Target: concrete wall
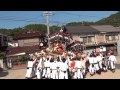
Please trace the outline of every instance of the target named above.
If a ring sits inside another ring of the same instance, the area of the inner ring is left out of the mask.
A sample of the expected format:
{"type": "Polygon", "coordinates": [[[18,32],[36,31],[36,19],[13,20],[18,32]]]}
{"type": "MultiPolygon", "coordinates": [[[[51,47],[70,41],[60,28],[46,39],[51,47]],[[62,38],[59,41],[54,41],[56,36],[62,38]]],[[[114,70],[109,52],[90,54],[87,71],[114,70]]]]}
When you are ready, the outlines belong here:
{"type": "Polygon", "coordinates": [[[103,34],[99,34],[101,35],[96,35],[96,42],[99,43],[104,43],[105,41],[105,35],[103,34]]]}
{"type": "Polygon", "coordinates": [[[3,59],[0,59],[0,68],[3,68],[3,59]]]}
{"type": "MultiPolygon", "coordinates": [[[[108,41],[108,40],[106,40],[106,34],[96,34],[96,35],[92,35],[92,36],[95,36],[92,38],[93,39],[91,43],[90,42],[88,44],[92,44],[93,43],[94,44],[96,42],[96,43],[114,43],[117,42],[118,40],[120,40],[120,34],[118,36],[116,36],[116,38],[117,40],[113,40],[113,41],[108,41]]],[[[81,36],[87,36],[87,35],[72,35],[73,36],[73,41],[78,40],[78,41],[82,41],[82,39],[80,38],[81,36]]],[[[89,35],[88,36],[89,36],[89,35]]],[[[89,37],[88,37],[89,38],[89,37]]]]}
{"type": "Polygon", "coordinates": [[[8,42],[7,36],[1,35],[0,36],[0,40],[1,46],[7,46],[7,42],[8,42]]]}
{"type": "Polygon", "coordinates": [[[117,52],[120,57],[120,41],[118,41],[117,44],[117,52]]]}
{"type": "Polygon", "coordinates": [[[26,39],[18,40],[18,43],[20,47],[24,46],[28,46],[39,45],[40,41],[39,42],[39,38],[32,38],[30,39],[26,39]]]}
{"type": "Polygon", "coordinates": [[[81,41],[80,36],[78,35],[72,35],[73,39],[73,41],[78,40],[76,41],[81,41]]]}

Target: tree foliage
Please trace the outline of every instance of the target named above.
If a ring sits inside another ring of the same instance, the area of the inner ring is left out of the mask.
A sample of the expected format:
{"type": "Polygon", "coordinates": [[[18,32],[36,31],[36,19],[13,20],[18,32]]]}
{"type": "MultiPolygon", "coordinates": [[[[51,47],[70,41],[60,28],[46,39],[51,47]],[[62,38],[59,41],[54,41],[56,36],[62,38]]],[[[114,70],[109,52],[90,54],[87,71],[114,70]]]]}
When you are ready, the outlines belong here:
{"type": "Polygon", "coordinates": [[[0,59],[3,59],[5,56],[5,52],[0,52],[0,59]]]}
{"type": "Polygon", "coordinates": [[[104,18],[96,22],[98,24],[104,24],[102,25],[106,24],[116,26],[114,27],[120,26],[120,11],[116,13],[109,16],[110,17],[104,18]]]}
{"type": "Polygon", "coordinates": [[[44,34],[45,33],[47,32],[46,28],[47,29],[46,25],[42,24],[28,24],[30,25],[26,25],[24,28],[25,30],[38,31],[39,31],[44,34]]]}
{"type": "MultiPolygon", "coordinates": [[[[0,33],[10,36],[13,36],[19,33],[25,32],[29,30],[32,31],[38,31],[43,34],[46,34],[47,33],[47,29],[46,25],[42,24],[28,24],[30,25],[26,25],[26,26],[22,28],[22,27],[11,29],[0,29],[0,33]]],[[[61,27],[56,26],[50,26],[50,33],[53,33],[61,29],[59,28],[61,27]]]]}
{"type": "Polygon", "coordinates": [[[61,28],[57,26],[51,26],[50,29],[50,33],[54,33],[60,30],[61,28]]]}
{"type": "Polygon", "coordinates": [[[92,25],[109,25],[116,26],[114,27],[120,26],[120,11],[116,13],[109,16],[109,17],[101,19],[101,20],[94,22],[85,22],[87,21],[81,22],[72,22],[67,24],[67,26],[81,25],[87,26],[92,25]]]}
{"type": "Polygon", "coordinates": [[[86,26],[93,25],[96,23],[94,22],[90,22],[84,21],[82,22],[72,22],[65,25],[68,26],[77,26],[75,25],[84,26],[82,25],[86,26]]]}
{"type": "Polygon", "coordinates": [[[24,55],[20,56],[19,62],[20,61],[21,62],[25,62],[29,60],[30,59],[29,55],[25,54],[27,55],[24,55]]]}

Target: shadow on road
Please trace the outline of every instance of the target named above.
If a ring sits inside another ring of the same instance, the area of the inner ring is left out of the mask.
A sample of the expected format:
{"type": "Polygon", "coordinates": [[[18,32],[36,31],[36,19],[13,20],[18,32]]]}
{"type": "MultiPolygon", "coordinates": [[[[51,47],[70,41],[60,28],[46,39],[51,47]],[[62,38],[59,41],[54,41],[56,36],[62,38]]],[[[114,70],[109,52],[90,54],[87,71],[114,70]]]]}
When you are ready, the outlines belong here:
{"type": "Polygon", "coordinates": [[[1,69],[0,70],[0,77],[4,77],[8,75],[8,71],[1,69]]]}
{"type": "Polygon", "coordinates": [[[115,63],[116,69],[120,69],[120,64],[116,64],[115,63]]]}

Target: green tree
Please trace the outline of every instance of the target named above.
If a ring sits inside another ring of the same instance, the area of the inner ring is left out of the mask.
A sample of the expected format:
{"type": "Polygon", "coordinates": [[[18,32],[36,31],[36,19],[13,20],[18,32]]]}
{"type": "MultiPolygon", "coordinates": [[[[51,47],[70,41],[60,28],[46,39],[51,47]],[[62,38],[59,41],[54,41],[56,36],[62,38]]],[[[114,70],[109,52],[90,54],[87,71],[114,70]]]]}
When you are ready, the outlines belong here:
{"type": "Polygon", "coordinates": [[[56,32],[60,30],[61,28],[62,27],[54,26],[50,26],[50,32],[51,34],[56,32]]]}
{"type": "Polygon", "coordinates": [[[0,59],[4,59],[6,54],[4,53],[6,52],[0,52],[0,59]]]}
{"type": "Polygon", "coordinates": [[[46,25],[42,24],[28,24],[30,25],[26,25],[24,28],[25,30],[38,31],[39,31],[43,34],[45,34],[47,32],[47,28],[46,25]]]}
{"type": "Polygon", "coordinates": [[[84,22],[71,22],[65,25],[68,26],[79,26],[77,25],[82,26],[84,25],[85,26],[93,25],[96,23],[94,22],[82,21],[84,22]]]}
{"type": "Polygon", "coordinates": [[[20,57],[19,61],[23,63],[25,63],[30,59],[29,55],[24,55],[20,56],[20,57]]]}
{"type": "Polygon", "coordinates": [[[106,24],[115,26],[117,26],[115,27],[120,26],[120,11],[116,13],[109,16],[110,17],[104,18],[102,19],[96,22],[96,23],[102,25],[100,24],[105,25],[106,24]]]}

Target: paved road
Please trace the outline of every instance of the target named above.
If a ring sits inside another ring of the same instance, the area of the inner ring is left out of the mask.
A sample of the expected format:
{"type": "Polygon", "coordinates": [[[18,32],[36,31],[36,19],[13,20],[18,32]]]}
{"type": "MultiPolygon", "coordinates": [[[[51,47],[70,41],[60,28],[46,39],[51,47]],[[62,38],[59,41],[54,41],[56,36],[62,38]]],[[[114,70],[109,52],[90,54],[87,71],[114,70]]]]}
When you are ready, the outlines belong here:
{"type": "MultiPolygon", "coordinates": [[[[87,73],[86,79],[120,79],[120,56],[117,56],[117,60],[116,67],[117,68],[115,73],[113,73],[110,71],[109,71],[105,73],[104,72],[100,75],[97,75],[97,74],[91,77],[88,72],[88,75],[87,73]]],[[[26,69],[15,69],[17,70],[13,69],[15,70],[10,70],[2,72],[0,72],[0,79],[24,79],[25,77],[24,78],[26,71],[26,69]]]]}

